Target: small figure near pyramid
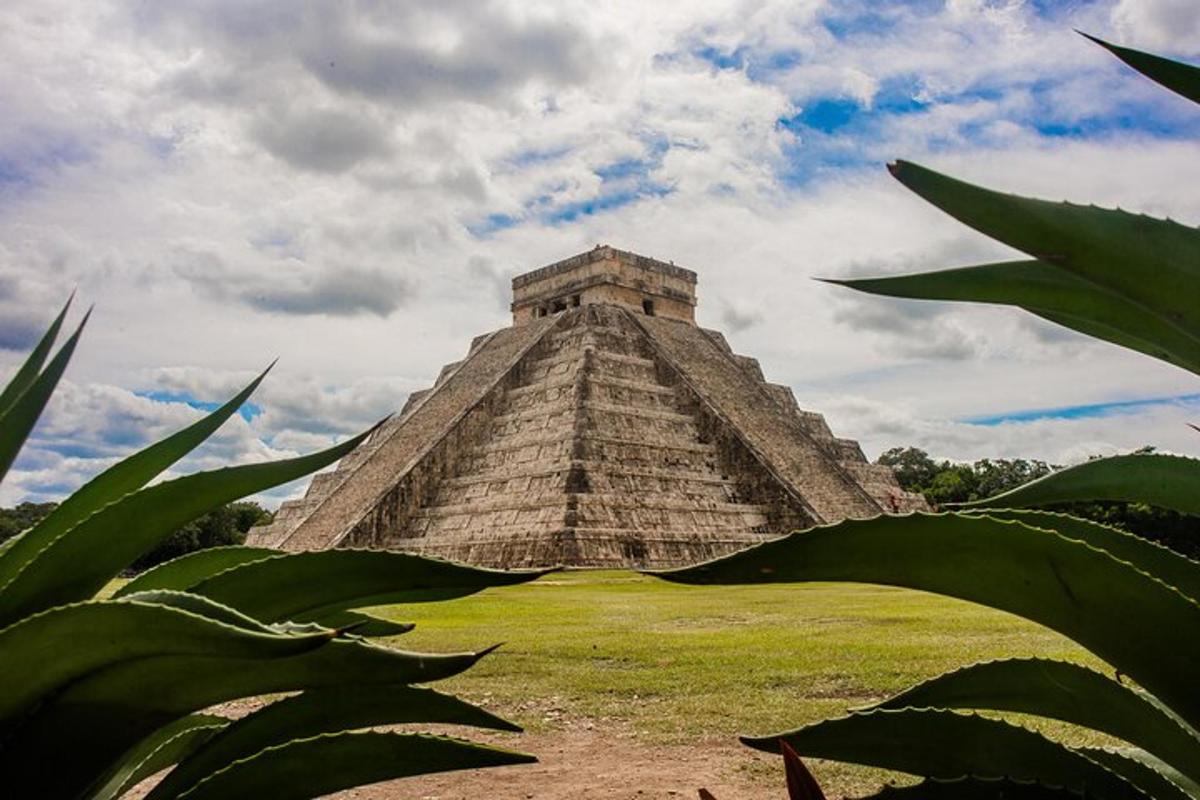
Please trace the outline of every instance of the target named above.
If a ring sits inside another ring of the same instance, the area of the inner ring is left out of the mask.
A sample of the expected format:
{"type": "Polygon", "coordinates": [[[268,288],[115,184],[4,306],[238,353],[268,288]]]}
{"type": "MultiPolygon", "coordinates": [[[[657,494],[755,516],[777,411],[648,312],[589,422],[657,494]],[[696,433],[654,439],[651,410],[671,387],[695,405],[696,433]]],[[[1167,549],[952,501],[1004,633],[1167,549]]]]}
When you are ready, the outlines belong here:
{"type": "Polygon", "coordinates": [[[800,409],[789,387],[766,382],[756,360],[733,353],[722,334],[695,325],[696,272],[604,245],[513,279],[512,326],[476,337],[463,361],[444,366],[433,388],[411,394],[403,410],[329,472],[316,475],[302,500],[284,502],[272,523],[252,530],[246,544],[301,550],[347,547],[391,548],[499,568],[566,566],[659,568],[695,563],[810,525],[927,508],[922,498],[902,491],[888,467],[868,463],[856,441],[835,438],[820,414],[800,409]]]}

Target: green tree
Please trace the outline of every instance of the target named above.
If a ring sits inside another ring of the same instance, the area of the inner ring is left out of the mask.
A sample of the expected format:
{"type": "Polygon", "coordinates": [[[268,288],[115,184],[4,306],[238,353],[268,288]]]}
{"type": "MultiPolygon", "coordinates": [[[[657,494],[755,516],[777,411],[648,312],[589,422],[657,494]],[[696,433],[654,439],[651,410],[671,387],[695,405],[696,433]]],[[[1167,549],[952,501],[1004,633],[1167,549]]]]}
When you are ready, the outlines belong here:
{"type": "Polygon", "coordinates": [[[877,463],[891,467],[901,487],[907,491],[922,491],[929,486],[941,468],[924,450],[916,447],[896,447],[886,451],[878,457],[877,463]]]}
{"type": "Polygon", "coordinates": [[[23,502],[12,508],[0,509],[0,542],[5,541],[37,523],[54,509],[58,505],[52,502],[42,503],[23,502]]]}
{"type": "Polygon", "coordinates": [[[978,479],[971,465],[944,462],[944,466],[924,490],[925,497],[936,507],[952,503],[965,502],[977,497],[978,479]]]}
{"type": "MultiPolygon", "coordinates": [[[[142,571],[158,564],[201,549],[242,544],[249,529],[260,522],[269,520],[272,514],[254,501],[238,501],[213,510],[178,528],[162,543],[136,561],[131,570],[142,571]]],[[[0,542],[5,540],[35,525],[57,508],[57,502],[31,503],[26,502],[9,509],[0,509],[0,542]]]]}
{"type": "Polygon", "coordinates": [[[253,501],[240,501],[213,510],[175,530],[163,543],[136,561],[133,566],[133,571],[142,571],[163,562],[206,548],[243,544],[248,530],[259,522],[270,518],[271,514],[253,501]]]}
{"type": "Polygon", "coordinates": [[[1044,461],[1019,459],[984,459],[974,462],[972,469],[976,482],[973,496],[966,499],[976,499],[993,496],[1049,474],[1054,468],[1044,461]]]}

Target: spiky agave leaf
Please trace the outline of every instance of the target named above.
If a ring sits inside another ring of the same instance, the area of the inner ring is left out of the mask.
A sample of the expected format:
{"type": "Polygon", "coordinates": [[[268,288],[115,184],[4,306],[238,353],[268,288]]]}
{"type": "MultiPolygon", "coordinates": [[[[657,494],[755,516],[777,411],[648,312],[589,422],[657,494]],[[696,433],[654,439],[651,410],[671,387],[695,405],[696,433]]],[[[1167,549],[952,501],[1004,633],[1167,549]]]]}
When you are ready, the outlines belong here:
{"type": "Polygon", "coordinates": [[[41,371],[57,337],[74,297],[73,291],[60,312],[47,329],[37,344],[14,374],[0,394],[0,420],[5,415],[19,396],[31,386],[41,371]]]}
{"type": "Polygon", "coordinates": [[[151,589],[188,590],[203,580],[232,567],[251,561],[283,556],[282,552],[274,549],[241,545],[229,545],[198,550],[159,564],[139,574],[115,592],[115,597],[151,589]]]}
{"type": "MultiPolygon", "coordinates": [[[[326,631],[324,645],[291,655],[268,658],[261,656],[225,656],[218,650],[126,660],[79,679],[41,704],[28,716],[0,754],[0,769],[9,787],[37,787],[47,796],[74,796],[117,762],[125,751],[160,727],[182,716],[239,698],[344,685],[402,684],[434,681],[465,671],[488,652],[434,655],[372,646],[360,640],[331,639],[326,631]],[[70,764],[59,763],[51,754],[71,752],[70,764]]],[[[280,639],[304,637],[280,635],[280,639]]]]}
{"type": "Polygon", "coordinates": [[[879,709],[926,708],[989,710],[1028,714],[1056,719],[1109,734],[1153,753],[1167,763],[1176,764],[1194,777],[1200,776],[1200,738],[1143,693],[1086,667],[1066,662],[1037,658],[999,660],[979,663],[937,676],[872,706],[879,709]]]}
{"type": "Polygon", "coordinates": [[[1108,525],[1062,513],[1035,509],[985,508],[965,513],[1016,521],[1031,527],[1053,531],[1067,538],[1078,540],[1102,550],[1173,587],[1192,600],[1200,602],[1200,563],[1156,542],[1108,525]]]}
{"type": "Polygon", "coordinates": [[[1200,103],[1200,68],[1152,54],[1113,44],[1081,31],[1080,34],[1103,47],[1129,66],[1163,86],[1196,103],[1200,103]]]}
{"type": "Polygon", "coordinates": [[[1180,676],[1192,673],[1200,662],[1200,641],[1191,636],[1163,636],[1163,631],[1200,631],[1200,605],[1166,584],[1103,551],[1047,530],[1031,528],[1018,522],[957,514],[919,515],[852,520],[787,536],[710,562],[655,574],[674,582],[708,584],[819,581],[849,581],[900,586],[956,597],[1013,613],[1046,626],[1071,638],[1138,682],[1192,725],[1200,724],[1200,698],[1180,676]]]}
{"type": "Polygon", "coordinates": [[[68,365],[91,313],[90,309],[73,333],[47,365],[11,403],[0,419],[0,482],[4,478],[40,416],[68,365]]]}
{"type": "Polygon", "coordinates": [[[402,552],[350,549],[290,553],[274,558],[246,561],[191,585],[189,591],[207,596],[266,621],[294,620],[299,621],[317,620],[348,609],[388,604],[449,599],[475,593],[485,588],[517,584],[538,578],[551,570],[527,570],[505,571],[471,566],[431,557],[402,552]],[[294,591],[296,586],[307,587],[303,592],[294,591]]]}
{"type": "Polygon", "coordinates": [[[0,587],[6,585],[29,561],[66,531],[97,510],[142,487],[168,467],[193,450],[210,436],[243,405],[265,377],[270,366],[238,394],[219,408],[178,432],[117,463],[83,485],[22,536],[14,546],[0,554],[0,587]]]}
{"type": "Polygon", "coordinates": [[[1196,302],[1196,287],[1200,281],[1200,231],[1178,223],[1115,210],[1046,201],[1002,193],[961,181],[907,161],[897,161],[888,168],[902,184],[960,221],[993,238],[1110,291],[1146,310],[1193,339],[1200,339],[1200,306],[1196,302]]]}
{"type": "Polygon", "coordinates": [[[301,477],[341,458],[369,435],[369,431],[326,450],[298,458],[232,467],[190,475],[143,489],[107,506],[63,533],[29,560],[0,591],[0,626],[52,606],[90,598],[118,573],[181,526],[205,512],[236,499],[301,477]]]}
{"type": "Polygon", "coordinates": [[[747,745],[770,752],[778,752],[782,740],[799,754],[872,766],[949,780],[967,775],[985,778],[1005,778],[1059,786],[1102,800],[1146,800],[1147,796],[1129,782],[1093,760],[1035,732],[1002,721],[932,709],[907,709],[863,712],[824,721],[789,732],[762,737],[742,737],[747,745]]]}
{"type": "Polygon", "coordinates": [[[147,800],[167,800],[185,792],[208,776],[241,759],[248,758],[267,748],[283,745],[292,740],[377,726],[406,723],[444,723],[516,731],[518,727],[483,710],[450,696],[430,690],[401,685],[362,685],[351,684],[309,690],[269,705],[234,722],[189,755],[147,795],[147,800]]]}
{"type": "Polygon", "coordinates": [[[995,496],[955,505],[962,509],[999,508],[1016,508],[1068,502],[1102,500],[1140,502],[1188,514],[1200,515],[1200,493],[1195,490],[1200,484],[1200,460],[1179,456],[1160,454],[1132,454],[1096,459],[1060,470],[995,496]]]}
{"type": "Polygon", "coordinates": [[[85,792],[85,800],[114,800],[145,779],[178,762],[196,750],[231,722],[228,718],[210,714],[192,714],[158,729],[122,755],[118,763],[92,787],[85,792]]]}
{"type": "Polygon", "coordinates": [[[1096,338],[1149,355],[1200,375],[1200,339],[1194,333],[1183,330],[1162,316],[1114,291],[1047,261],[1029,260],[996,263],[885,277],[833,280],[827,282],[875,295],[909,299],[988,303],[1017,307],[1057,324],[1096,338]]]}
{"type": "Polygon", "coordinates": [[[181,795],[180,800],[224,800],[235,797],[270,797],[274,800],[304,800],[359,785],[414,775],[456,770],[521,764],[537,761],[532,756],[446,737],[410,734],[364,732],[329,734],[291,741],[230,765],[181,795]]]}

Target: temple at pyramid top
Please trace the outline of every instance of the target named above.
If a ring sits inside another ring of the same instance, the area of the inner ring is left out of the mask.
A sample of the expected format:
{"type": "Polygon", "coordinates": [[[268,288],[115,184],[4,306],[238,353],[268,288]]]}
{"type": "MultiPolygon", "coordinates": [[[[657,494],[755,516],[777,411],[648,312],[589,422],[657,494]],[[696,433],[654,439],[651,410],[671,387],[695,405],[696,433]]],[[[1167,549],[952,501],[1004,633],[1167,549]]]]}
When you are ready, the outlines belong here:
{"type": "Polygon", "coordinates": [[[606,304],[624,307],[641,313],[694,323],[697,276],[695,272],[664,262],[604,245],[598,245],[591,250],[520,275],[513,279],[513,324],[518,325],[583,305],[606,304]]]}
{"type": "Polygon", "coordinates": [[[696,272],[604,245],[514,278],[511,326],[474,337],[463,360],[444,366],[432,388],[410,394],[400,412],[331,470],[314,476],[303,499],[284,502],[271,524],[251,530],[246,543],[292,550],[381,546],[496,567],[548,566],[663,567],[705,560],[803,527],[926,508],[922,498],[902,491],[889,468],[869,463],[856,442],[834,436],[821,414],[799,408],[790,388],[767,381],[756,359],[734,353],[721,333],[695,325],[696,272]]]}

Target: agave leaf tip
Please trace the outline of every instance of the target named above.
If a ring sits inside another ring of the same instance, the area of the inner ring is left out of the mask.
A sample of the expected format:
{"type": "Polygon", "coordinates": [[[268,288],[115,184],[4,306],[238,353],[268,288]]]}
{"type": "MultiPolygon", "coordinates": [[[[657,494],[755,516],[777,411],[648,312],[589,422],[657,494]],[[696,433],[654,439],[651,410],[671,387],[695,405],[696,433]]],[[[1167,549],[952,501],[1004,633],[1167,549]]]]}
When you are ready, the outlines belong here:
{"type": "Polygon", "coordinates": [[[349,633],[368,624],[370,620],[364,619],[330,630],[330,638],[339,638],[349,633]]]}

